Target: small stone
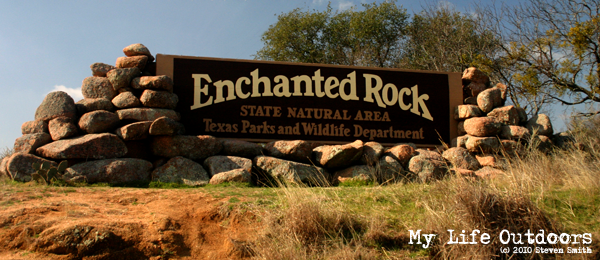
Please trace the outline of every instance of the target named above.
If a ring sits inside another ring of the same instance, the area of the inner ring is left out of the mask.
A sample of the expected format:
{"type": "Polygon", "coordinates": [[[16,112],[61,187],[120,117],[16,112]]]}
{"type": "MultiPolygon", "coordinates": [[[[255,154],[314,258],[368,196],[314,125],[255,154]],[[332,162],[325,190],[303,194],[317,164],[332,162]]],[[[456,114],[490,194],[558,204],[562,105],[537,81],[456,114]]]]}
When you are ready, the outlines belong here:
{"type": "Polygon", "coordinates": [[[135,67],[142,71],[144,70],[148,61],[148,57],[144,56],[134,56],[130,57],[121,57],[117,58],[116,63],[116,68],[133,68],[135,67]]]}
{"type": "Polygon", "coordinates": [[[133,78],[138,77],[142,72],[136,67],[132,68],[117,68],[112,70],[107,73],[107,78],[110,82],[113,88],[113,91],[115,91],[115,95],[114,95],[108,99],[112,99],[116,95],[116,91],[120,89],[129,86],[133,78]]]}
{"type": "Polygon", "coordinates": [[[32,163],[40,163],[40,164],[45,162],[49,163],[51,167],[57,167],[57,163],[43,158],[38,157],[34,155],[26,153],[14,153],[6,162],[6,170],[12,179],[16,181],[27,182],[32,179],[31,175],[37,171],[32,168],[32,163]]]}
{"type": "Polygon", "coordinates": [[[481,166],[475,157],[470,154],[467,149],[460,147],[454,147],[456,148],[451,148],[443,152],[442,157],[447,160],[453,165],[457,168],[467,169],[473,171],[478,170],[481,166]]]}
{"type": "Polygon", "coordinates": [[[22,124],[21,129],[21,131],[23,135],[27,134],[42,133],[49,133],[47,120],[46,121],[39,119],[38,120],[28,121],[22,124]]]}
{"type": "Polygon", "coordinates": [[[352,166],[342,170],[335,172],[333,179],[335,184],[353,180],[368,181],[373,181],[375,178],[375,171],[372,167],[365,165],[358,165],[356,166],[352,166]]]}
{"type": "Polygon", "coordinates": [[[83,80],[81,89],[83,97],[87,99],[104,98],[110,100],[115,97],[117,93],[111,84],[108,78],[104,77],[97,77],[91,76],[93,77],[88,77],[83,80]]]}
{"type": "Polygon", "coordinates": [[[147,47],[142,44],[138,43],[134,44],[132,44],[124,48],[123,51],[124,54],[129,57],[134,56],[139,56],[141,55],[149,57],[149,61],[153,61],[154,59],[147,47]]]}
{"type": "Polygon", "coordinates": [[[262,155],[263,151],[262,147],[258,144],[240,140],[230,139],[222,139],[222,148],[221,153],[232,156],[238,156],[248,158],[254,158],[255,156],[262,155]]]}
{"type": "Polygon", "coordinates": [[[180,118],[178,113],[173,110],[168,109],[148,108],[129,108],[127,109],[118,110],[117,114],[120,120],[124,120],[147,121],[153,121],[161,117],[167,117],[178,122],[180,118]]]}
{"type": "Polygon", "coordinates": [[[477,97],[477,104],[481,110],[485,113],[487,113],[491,111],[495,108],[501,106],[502,106],[503,102],[502,97],[502,93],[500,89],[494,87],[494,88],[487,89],[481,92],[477,97]]]}
{"type": "Polygon", "coordinates": [[[518,111],[515,106],[510,106],[498,107],[489,112],[487,116],[496,118],[497,121],[508,125],[518,125],[520,121],[520,119],[518,111]]]}
{"type": "Polygon", "coordinates": [[[357,140],[354,142],[349,144],[343,145],[326,145],[317,147],[313,149],[313,153],[315,157],[315,161],[324,167],[329,169],[334,168],[343,168],[351,165],[362,157],[363,147],[363,143],[361,140],[357,140]]]}
{"type": "Polygon", "coordinates": [[[109,159],[93,161],[77,164],[67,168],[64,176],[67,181],[77,179],[85,179],[87,183],[95,183],[100,182],[114,184],[142,181],[150,181],[152,167],[152,163],[144,160],[132,158],[118,158],[116,159],[109,159]]]}
{"type": "Polygon", "coordinates": [[[466,149],[470,152],[475,153],[494,153],[499,151],[501,147],[501,144],[497,137],[478,137],[472,136],[467,139],[465,145],[466,149]]]}
{"type": "Polygon", "coordinates": [[[108,72],[109,71],[116,68],[114,66],[102,63],[95,63],[90,66],[93,76],[100,77],[106,77],[108,72]]]}
{"type": "Polygon", "coordinates": [[[79,131],[76,125],[72,122],[72,118],[66,117],[58,117],[49,121],[48,126],[51,139],[55,141],[75,136],[77,135],[79,131]]]}
{"type": "Polygon", "coordinates": [[[129,141],[134,140],[139,140],[146,139],[149,135],[149,128],[153,121],[141,121],[143,122],[138,122],[126,125],[117,129],[116,133],[121,139],[129,141]]]}
{"type": "Polygon", "coordinates": [[[494,136],[500,133],[502,124],[496,121],[496,118],[490,117],[474,117],[476,118],[471,118],[464,121],[464,128],[467,134],[478,137],[485,137],[494,136]]]}
{"type": "Polygon", "coordinates": [[[51,135],[41,132],[43,133],[26,134],[16,139],[14,145],[14,152],[25,153],[30,153],[28,154],[34,153],[37,148],[48,143],[52,141],[51,135]]]}
{"type": "Polygon", "coordinates": [[[179,156],[170,159],[167,163],[160,167],[159,167],[152,172],[152,178],[153,180],[165,183],[173,183],[184,184],[190,186],[199,186],[208,184],[210,180],[209,175],[201,165],[189,159],[179,156]]]}
{"type": "Polygon", "coordinates": [[[477,106],[473,105],[460,105],[455,108],[454,118],[457,119],[466,119],[474,117],[478,117],[482,115],[482,111],[477,106]]]}
{"type": "Polygon", "coordinates": [[[127,153],[127,148],[121,139],[114,134],[106,133],[100,134],[90,134],[75,138],[56,141],[37,148],[36,153],[46,158],[59,159],[103,159],[121,157],[127,153]]]}
{"type": "Polygon", "coordinates": [[[126,91],[127,92],[122,92],[112,99],[111,103],[116,107],[119,109],[132,108],[141,106],[141,102],[140,101],[132,92],[126,91]]]}
{"type": "Polygon", "coordinates": [[[60,91],[57,91],[48,93],[40,105],[36,110],[35,115],[35,119],[38,120],[48,121],[54,118],[62,116],[72,118],[76,118],[77,114],[77,109],[75,105],[74,101],[67,93],[60,91]]]}
{"type": "Polygon", "coordinates": [[[171,109],[175,109],[179,100],[176,94],[171,93],[166,91],[158,91],[147,89],[145,89],[140,98],[141,103],[146,107],[161,108],[171,109]]]}
{"type": "Polygon", "coordinates": [[[526,126],[530,133],[537,133],[538,135],[542,135],[551,136],[553,133],[553,129],[552,124],[550,119],[547,115],[543,114],[539,114],[535,116],[534,116],[527,122],[526,126]]]}
{"type": "Polygon", "coordinates": [[[185,134],[185,129],[184,125],[170,118],[166,117],[160,117],[153,121],[149,129],[149,135],[181,135],[185,134]]]}
{"type": "Polygon", "coordinates": [[[306,163],[310,163],[310,157],[314,148],[312,144],[306,141],[300,140],[295,140],[291,141],[274,141],[266,144],[264,149],[269,156],[275,157],[288,160],[306,163]]]}
{"type": "Polygon", "coordinates": [[[172,79],[167,76],[162,75],[160,76],[146,76],[134,78],[131,83],[131,87],[135,89],[142,90],[148,89],[159,90],[163,90],[172,93],[174,84],[172,79]]]}
{"type": "Polygon", "coordinates": [[[201,160],[219,153],[222,148],[221,142],[214,137],[206,135],[194,136],[181,135],[177,136],[154,136],[152,142],[152,150],[154,155],[171,158],[178,156],[182,156],[194,160],[201,160]]]}
{"type": "Polygon", "coordinates": [[[110,132],[114,130],[118,125],[120,121],[119,117],[114,113],[108,111],[100,110],[96,110],[82,115],[79,121],[79,128],[87,133],[95,133],[110,132]]]}
{"type": "Polygon", "coordinates": [[[245,169],[234,169],[229,171],[220,173],[212,176],[209,183],[213,185],[217,185],[217,184],[234,182],[247,183],[251,183],[251,173],[245,169]]]}
{"type": "Polygon", "coordinates": [[[379,160],[382,154],[383,154],[384,148],[382,145],[377,142],[368,142],[364,144],[363,149],[363,154],[361,158],[361,163],[366,165],[370,165],[371,166],[376,164],[379,160]]]}
{"type": "Polygon", "coordinates": [[[245,171],[252,172],[252,160],[246,158],[234,156],[222,156],[213,156],[209,157],[205,160],[203,164],[211,176],[237,169],[244,169],[245,171]]]}
{"type": "Polygon", "coordinates": [[[111,100],[104,98],[96,98],[90,99],[86,98],[79,101],[76,104],[78,115],[82,115],[89,112],[100,110],[104,110],[112,112],[115,110],[115,107],[111,101],[111,100]]]}

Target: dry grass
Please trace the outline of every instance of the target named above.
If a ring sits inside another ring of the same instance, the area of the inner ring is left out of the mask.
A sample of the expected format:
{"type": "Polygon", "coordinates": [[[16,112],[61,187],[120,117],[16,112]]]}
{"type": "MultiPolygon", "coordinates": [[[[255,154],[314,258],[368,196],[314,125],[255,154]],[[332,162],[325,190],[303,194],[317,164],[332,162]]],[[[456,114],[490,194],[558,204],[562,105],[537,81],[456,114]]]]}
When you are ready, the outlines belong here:
{"type": "MultiPolygon", "coordinates": [[[[591,246],[596,254],[503,254],[498,250],[502,247],[520,246],[545,247],[550,245],[515,245],[512,241],[506,246],[499,241],[499,234],[503,230],[524,235],[528,230],[535,234],[542,230],[547,233],[570,234],[592,233],[595,240],[600,232],[600,120],[571,123],[571,132],[576,143],[567,149],[554,149],[548,153],[537,151],[534,144],[505,161],[504,166],[505,175],[494,179],[476,180],[453,176],[428,184],[421,184],[406,182],[383,186],[311,188],[295,187],[281,188],[279,198],[280,203],[263,214],[264,233],[254,246],[255,258],[265,259],[471,259],[597,259],[600,248],[597,240],[591,246]],[[476,229],[491,236],[491,242],[487,245],[480,242],[474,245],[449,244],[449,229],[454,230],[455,237],[463,231],[468,235],[476,229]],[[425,250],[419,245],[409,245],[408,230],[422,229],[422,233],[437,233],[433,247],[425,250]]],[[[559,243],[551,246],[564,249],[568,246],[559,243]]]]}

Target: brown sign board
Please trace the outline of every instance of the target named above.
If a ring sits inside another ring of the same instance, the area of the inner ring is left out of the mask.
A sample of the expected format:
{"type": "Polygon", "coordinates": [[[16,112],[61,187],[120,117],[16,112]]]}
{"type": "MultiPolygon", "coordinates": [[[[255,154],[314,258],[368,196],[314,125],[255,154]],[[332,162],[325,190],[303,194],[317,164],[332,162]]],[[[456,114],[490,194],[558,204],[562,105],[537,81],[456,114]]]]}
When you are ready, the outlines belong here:
{"type": "Polygon", "coordinates": [[[210,135],[221,138],[232,138],[260,142],[276,140],[303,140],[327,143],[347,143],[359,139],[365,142],[374,141],[387,145],[410,142],[422,147],[441,145],[441,141],[448,143],[457,135],[457,122],[453,116],[453,108],[462,103],[461,77],[459,73],[449,73],[379,68],[281,62],[194,57],[157,54],[157,75],[168,75],[174,80],[174,92],[180,98],[177,108],[188,135],[210,135]]]}

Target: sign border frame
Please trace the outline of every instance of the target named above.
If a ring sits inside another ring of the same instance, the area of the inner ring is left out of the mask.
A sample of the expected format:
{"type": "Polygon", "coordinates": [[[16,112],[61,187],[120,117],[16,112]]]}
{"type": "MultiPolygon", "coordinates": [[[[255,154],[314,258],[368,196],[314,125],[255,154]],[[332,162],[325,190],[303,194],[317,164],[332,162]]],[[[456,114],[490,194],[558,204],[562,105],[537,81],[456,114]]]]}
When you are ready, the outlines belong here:
{"type": "MultiPolygon", "coordinates": [[[[312,67],[316,66],[325,67],[356,69],[378,70],[385,71],[395,71],[417,73],[440,74],[444,74],[448,76],[449,90],[449,102],[450,106],[448,115],[450,124],[450,140],[458,137],[458,120],[454,118],[454,111],[458,105],[463,105],[462,74],[457,72],[443,72],[423,70],[414,70],[391,68],[338,65],[314,63],[307,63],[287,62],[273,61],[253,60],[239,59],[219,58],[195,56],[174,55],[160,54],[156,55],[156,75],[165,75],[173,78],[174,70],[174,59],[187,59],[208,60],[232,62],[257,63],[289,65],[298,66],[308,66],[312,67]]],[[[241,138],[226,138],[231,139],[264,143],[280,140],[281,139],[263,139],[241,138]]],[[[327,144],[345,144],[349,142],[331,141],[309,140],[304,141],[327,144]]],[[[433,148],[443,146],[441,143],[438,145],[431,145],[417,144],[416,147],[427,148],[433,148]]],[[[397,143],[379,143],[384,146],[392,146],[397,143]]],[[[449,146],[451,144],[445,144],[449,146]]]]}

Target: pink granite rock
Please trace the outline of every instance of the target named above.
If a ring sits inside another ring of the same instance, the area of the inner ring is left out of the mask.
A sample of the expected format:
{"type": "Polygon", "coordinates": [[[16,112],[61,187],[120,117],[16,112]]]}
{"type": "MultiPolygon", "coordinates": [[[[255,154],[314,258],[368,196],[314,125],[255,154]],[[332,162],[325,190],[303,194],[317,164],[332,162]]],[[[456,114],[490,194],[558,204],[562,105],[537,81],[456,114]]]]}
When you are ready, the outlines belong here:
{"type": "Polygon", "coordinates": [[[145,68],[148,61],[148,57],[144,56],[133,56],[131,57],[121,57],[117,58],[116,63],[116,68],[138,68],[142,72],[145,68]]]}
{"type": "Polygon", "coordinates": [[[117,95],[117,91],[113,87],[111,83],[108,78],[104,77],[97,77],[91,76],[93,77],[88,77],[83,80],[81,89],[83,94],[84,98],[88,99],[103,98],[110,100],[117,95]]]}
{"type": "Polygon", "coordinates": [[[102,110],[96,110],[82,115],[80,119],[78,124],[81,130],[87,133],[94,133],[111,132],[117,127],[120,122],[119,117],[114,113],[108,111],[102,110]]]}
{"type": "Polygon", "coordinates": [[[173,183],[184,184],[190,186],[200,186],[208,184],[210,180],[209,175],[201,165],[191,160],[184,157],[179,156],[170,159],[167,163],[155,169],[152,173],[152,180],[167,183],[173,183]]]}
{"type": "Polygon", "coordinates": [[[38,157],[34,155],[26,153],[14,153],[6,162],[6,170],[12,179],[16,181],[26,182],[32,180],[31,175],[37,171],[32,168],[32,163],[42,163],[47,162],[53,167],[57,167],[57,163],[43,158],[38,157]]]}
{"type": "Polygon", "coordinates": [[[16,139],[14,145],[14,152],[27,153],[34,153],[37,148],[48,143],[52,141],[51,135],[41,132],[43,133],[26,134],[16,139]]]}
{"type": "Polygon", "coordinates": [[[477,97],[477,104],[481,110],[485,113],[487,113],[491,111],[495,108],[503,105],[504,102],[502,98],[502,93],[500,89],[494,87],[494,88],[487,89],[481,92],[477,97]]]}
{"type": "Polygon", "coordinates": [[[133,108],[141,106],[141,102],[140,101],[132,92],[127,91],[119,93],[114,99],[113,97],[112,101],[111,101],[113,105],[119,109],[133,108]]]}
{"type": "Polygon", "coordinates": [[[62,116],[72,118],[77,118],[77,109],[75,105],[74,101],[67,93],[60,91],[57,91],[48,93],[40,105],[36,110],[35,115],[35,119],[38,120],[48,121],[54,118],[62,116]]]}
{"type": "MultiPolygon", "coordinates": [[[[115,92],[122,88],[128,87],[133,79],[141,74],[141,70],[136,67],[132,68],[117,68],[112,70],[107,73],[107,78],[112,86],[115,92]]],[[[109,98],[111,101],[113,97],[117,95],[116,94],[109,98]]]]}
{"type": "Polygon", "coordinates": [[[36,120],[30,121],[28,121],[22,124],[21,129],[21,131],[23,135],[27,134],[42,133],[49,133],[48,126],[48,122],[40,119],[36,120]]]}
{"type": "Polygon", "coordinates": [[[269,143],[265,145],[265,150],[267,155],[283,159],[306,163],[309,163],[313,148],[314,148],[312,144],[306,141],[300,140],[295,140],[291,141],[274,141],[269,143]]]}
{"type": "Polygon", "coordinates": [[[90,66],[93,76],[100,77],[106,77],[107,73],[111,70],[116,68],[114,66],[102,63],[95,63],[90,66]]]}
{"type": "Polygon", "coordinates": [[[129,108],[127,109],[122,109],[117,111],[117,114],[120,120],[124,120],[147,121],[153,121],[161,117],[167,117],[178,122],[180,118],[178,113],[173,110],[168,109],[150,108],[129,108]]]}
{"type": "Polygon", "coordinates": [[[252,172],[252,160],[246,158],[234,156],[223,156],[219,155],[217,156],[213,156],[209,157],[205,160],[203,164],[211,176],[216,175],[220,173],[230,171],[236,169],[243,169],[248,172],[252,172]]]}
{"type": "Polygon", "coordinates": [[[149,135],[181,135],[185,134],[185,129],[184,125],[170,118],[166,117],[160,117],[153,121],[149,129],[149,135]]]}
{"type": "Polygon", "coordinates": [[[457,119],[466,119],[474,117],[478,117],[482,115],[482,111],[480,110],[478,106],[472,105],[460,105],[455,108],[454,118],[457,119]]]}
{"type": "Polygon", "coordinates": [[[552,124],[550,119],[547,115],[543,114],[539,114],[535,116],[534,116],[527,122],[526,126],[528,130],[532,133],[536,133],[539,135],[551,136],[553,133],[553,129],[552,124]]]}
{"type": "Polygon", "coordinates": [[[316,147],[313,151],[315,161],[325,168],[341,168],[349,166],[353,164],[357,161],[362,157],[363,147],[363,142],[360,140],[356,140],[355,142],[344,145],[327,145],[316,147]]]}
{"type": "Polygon", "coordinates": [[[66,169],[64,178],[68,180],[67,181],[75,179],[83,179],[88,183],[95,183],[100,182],[114,184],[142,181],[150,181],[152,167],[152,163],[144,160],[131,158],[117,158],[115,159],[109,159],[85,162],[85,163],[76,164],[66,169]]]}
{"type": "Polygon", "coordinates": [[[212,176],[209,183],[213,185],[215,185],[228,182],[229,183],[234,182],[247,183],[251,183],[251,173],[245,169],[233,169],[233,170],[222,172],[212,176]]]}
{"type": "Polygon", "coordinates": [[[181,135],[177,136],[154,136],[152,139],[152,150],[154,155],[171,158],[178,156],[182,156],[194,160],[201,160],[219,153],[222,148],[221,142],[214,137],[206,135],[194,136],[181,135]]]}
{"type": "Polygon", "coordinates": [[[329,174],[325,169],[312,165],[289,161],[267,156],[258,156],[254,158],[253,163],[261,173],[279,181],[284,184],[289,183],[297,183],[295,184],[306,183],[324,186],[328,184],[329,174]]]}
{"type": "Polygon", "coordinates": [[[443,152],[442,156],[453,165],[457,168],[459,168],[475,171],[482,167],[481,166],[475,157],[470,154],[467,149],[460,147],[454,147],[456,148],[451,148],[443,152]]]}
{"type": "Polygon", "coordinates": [[[137,122],[126,125],[117,129],[116,134],[122,139],[127,141],[136,140],[140,140],[148,138],[150,125],[152,124],[152,121],[140,121],[142,122],[137,122]]]}
{"type": "Polygon", "coordinates": [[[520,119],[518,111],[515,107],[511,105],[511,106],[498,107],[489,112],[487,116],[490,117],[496,118],[498,122],[503,123],[509,125],[518,125],[520,121],[520,119]]]}
{"type": "Polygon", "coordinates": [[[79,132],[77,126],[73,123],[72,118],[66,117],[58,117],[53,119],[48,122],[48,127],[51,138],[54,141],[71,137],[76,136],[79,132]]]}
{"type": "Polygon", "coordinates": [[[485,137],[494,136],[500,133],[502,125],[501,123],[497,122],[496,118],[490,117],[474,117],[476,118],[471,118],[464,121],[464,128],[467,134],[478,137],[485,137]]]}
{"type": "Polygon", "coordinates": [[[160,90],[171,92],[173,91],[173,86],[174,84],[171,78],[167,76],[162,75],[160,76],[146,76],[134,78],[131,83],[131,87],[134,89],[143,90],[147,89],[160,90]]]}
{"type": "Polygon", "coordinates": [[[116,109],[115,108],[111,101],[111,100],[104,98],[96,98],[90,99],[86,98],[81,100],[76,103],[77,110],[79,115],[82,115],[89,112],[100,110],[104,110],[112,112],[116,109]]]}
{"type": "Polygon", "coordinates": [[[176,94],[171,93],[167,91],[157,91],[149,89],[145,89],[140,98],[140,102],[146,107],[158,108],[175,109],[179,100],[176,94]]]}
{"type": "Polygon", "coordinates": [[[106,133],[102,133],[100,134],[90,134],[75,138],[56,141],[37,148],[36,153],[46,158],[59,159],[104,159],[121,157],[127,153],[127,148],[121,139],[114,134],[106,133]]]}

